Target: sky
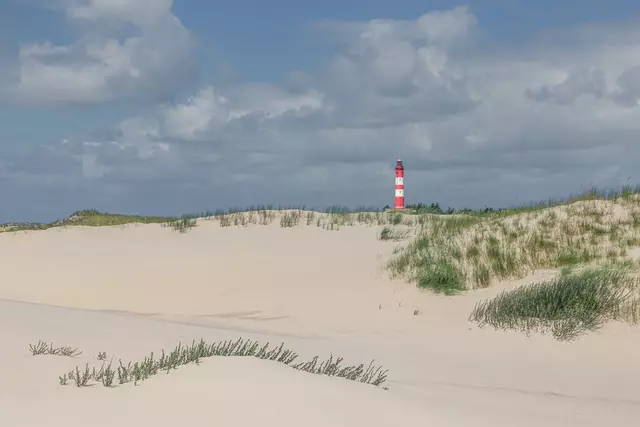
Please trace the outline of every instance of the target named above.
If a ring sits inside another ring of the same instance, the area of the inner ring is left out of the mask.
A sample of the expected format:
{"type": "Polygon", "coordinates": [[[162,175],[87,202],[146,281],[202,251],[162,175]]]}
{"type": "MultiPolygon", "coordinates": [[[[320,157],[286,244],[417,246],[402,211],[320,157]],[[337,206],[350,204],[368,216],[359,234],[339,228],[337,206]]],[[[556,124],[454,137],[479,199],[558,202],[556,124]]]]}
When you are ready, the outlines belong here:
{"type": "Polygon", "coordinates": [[[463,2],[448,0],[326,0],[321,2],[232,0],[0,0],[0,221],[54,221],[82,208],[121,213],[169,215],[263,204],[323,208],[332,205],[381,207],[393,204],[395,160],[404,160],[406,203],[432,203],[459,208],[501,207],[564,196],[595,186],[608,188],[640,183],[640,2],[628,0],[537,0],[470,0],[463,2]]]}

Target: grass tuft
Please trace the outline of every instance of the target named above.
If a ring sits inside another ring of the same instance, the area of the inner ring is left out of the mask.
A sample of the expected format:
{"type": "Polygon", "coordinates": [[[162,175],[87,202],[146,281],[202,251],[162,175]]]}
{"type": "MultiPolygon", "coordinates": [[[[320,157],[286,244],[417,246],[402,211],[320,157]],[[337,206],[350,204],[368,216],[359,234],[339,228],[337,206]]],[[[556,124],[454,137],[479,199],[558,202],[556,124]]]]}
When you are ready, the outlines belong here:
{"type": "Polygon", "coordinates": [[[560,275],[552,280],[536,283],[509,291],[505,291],[492,299],[477,303],[468,320],[477,322],[480,326],[489,325],[497,329],[508,329],[528,332],[550,332],[557,340],[573,340],[587,331],[594,331],[600,328],[609,320],[624,320],[634,323],[638,322],[638,267],[628,263],[612,263],[599,266],[593,266],[575,270],[568,268],[563,269],[560,275]]]}
{"type": "Polygon", "coordinates": [[[197,217],[190,215],[183,215],[180,219],[170,220],[166,222],[162,223],[162,226],[167,226],[180,233],[185,233],[197,226],[197,217]]]}
{"type": "Polygon", "coordinates": [[[438,263],[440,264],[428,265],[422,270],[418,279],[418,286],[421,288],[430,289],[438,293],[443,293],[446,295],[453,295],[465,290],[464,285],[464,280],[462,274],[457,267],[449,263],[438,263]]]}
{"type": "Polygon", "coordinates": [[[410,231],[406,230],[399,230],[389,226],[384,226],[379,235],[379,240],[400,241],[408,237],[410,231]]]}
{"type": "Polygon", "coordinates": [[[68,346],[54,347],[52,343],[48,344],[45,342],[40,340],[35,344],[30,344],[29,347],[33,355],[59,355],[63,356],[74,357],[79,356],[83,352],[75,348],[68,346]]]}
{"type": "Polygon", "coordinates": [[[283,213],[280,219],[280,223],[281,227],[286,228],[294,227],[298,225],[302,216],[302,211],[292,211],[283,213]]]}

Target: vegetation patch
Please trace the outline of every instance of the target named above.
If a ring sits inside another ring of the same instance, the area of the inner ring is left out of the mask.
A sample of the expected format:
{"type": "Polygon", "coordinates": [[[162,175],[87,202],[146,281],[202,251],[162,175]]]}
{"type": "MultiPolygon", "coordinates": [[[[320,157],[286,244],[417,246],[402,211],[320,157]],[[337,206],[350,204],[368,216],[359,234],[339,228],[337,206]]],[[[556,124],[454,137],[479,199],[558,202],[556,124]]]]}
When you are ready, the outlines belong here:
{"type": "Polygon", "coordinates": [[[392,277],[402,277],[415,282],[418,286],[430,288],[439,292],[443,289],[467,290],[486,287],[498,280],[523,278],[530,271],[541,268],[554,268],[626,260],[629,247],[637,246],[640,241],[640,228],[636,225],[640,216],[640,200],[637,196],[638,187],[617,192],[601,193],[592,191],[563,205],[550,203],[525,208],[478,213],[442,215],[424,214],[415,218],[417,237],[386,264],[392,277]]]}
{"type": "Polygon", "coordinates": [[[302,211],[296,210],[298,211],[285,212],[281,215],[280,222],[281,227],[286,228],[294,227],[299,224],[302,217],[302,211]]]}
{"type": "Polygon", "coordinates": [[[384,226],[379,235],[379,240],[401,241],[407,238],[409,234],[409,230],[403,229],[404,230],[394,228],[389,226],[384,226]]]}
{"type": "Polygon", "coordinates": [[[59,355],[63,356],[74,357],[78,356],[83,353],[75,347],[66,346],[54,347],[53,343],[48,344],[45,342],[40,340],[35,344],[30,344],[29,347],[32,355],[59,355]]]}
{"type": "Polygon", "coordinates": [[[172,220],[162,223],[162,226],[167,226],[180,233],[185,233],[197,226],[197,217],[190,215],[183,215],[180,219],[172,220]]]}
{"type": "Polygon", "coordinates": [[[495,298],[477,303],[469,319],[482,326],[489,325],[497,329],[507,329],[528,332],[550,332],[557,340],[572,340],[586,332],[597,330],[610,320],[622,320],[637,324],[639,317],[639,278],[637,265],[630,263],[613,263],[587,267],[578,270],[565,268],[557,278],[502,292],[495,298]]]}
{"type": "Polygon", "coordinates": [[[317,356],[307,362],[293,363],[299,356],[290,350],[284,349],[283,345],[269,349],[269,342],[262,346],[257,342],[240,338],[236,341],[228,341],[207,343],[203,340],[184,347],[181,343],[172,351],[168,353],[162,350],[160,357],[156,358],[153,352],[141,361],[124,363],[120,360],[118,366],[114,368],[112,361],[104,364],[98,369],[94,368],[90,369],[87,363],[82,371],[78,366],[73,370],[59,377],[60,385],[66,385],[68,381],[73,381],[77,387],[89,386],[92,381],[101,383],[106,387],[112,387],[115,379],[122,385],[131,382],[135,384],[159,373],[168,373],[180,366],[192,363],[199,364],[201,359],[214,356],[237,356],[252,357],[279,362],[298,370],[315,374],[328,375],[368,384],[379,386],[386,381],[388,371],[373,365],[373,360],[366,368],[363,364],[355,366],[342,366],[343,359],[330,357],[326,360],[320,362],[317,356]]]}
{"type": "Polygon", "coordinates": [[[449,263],[436,263],[438,264],[428,265],[420,272],[420,276],[418,278],[418,286],[421,288],[430,289],[438,293],[443,293],[447,295],[452,295],[465,290],[463,276],[457,267],[449,263]]]}
{"type": "Polygon", "coordinates": [[[94,209],[87,209],[75,212],[66,218],[49,223],[13,223],[0,225],[0,232],[8,232],[45,230],[56,227],[68,227],[79,226],[92,227],[123,226],[131,224],[160,224],[179,232],[185,232],[196,226],[197,218],[206,218],[213,215],[208,212],[184,215],[180,217],[146,216],[138,215],[127,215],[106,213],[100,212],[94,209]]]}

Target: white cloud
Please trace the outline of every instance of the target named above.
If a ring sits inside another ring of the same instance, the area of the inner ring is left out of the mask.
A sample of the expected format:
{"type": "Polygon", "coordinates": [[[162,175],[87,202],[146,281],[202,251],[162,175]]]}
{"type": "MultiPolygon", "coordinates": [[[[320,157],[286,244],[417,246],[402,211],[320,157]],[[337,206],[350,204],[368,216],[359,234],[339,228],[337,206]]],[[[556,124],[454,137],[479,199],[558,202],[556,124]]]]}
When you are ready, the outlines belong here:
{"type": "Polygon", "coordinates": [[[481,163],[488,160],[474,152],[500,149],[584,148],[624,141],[630,130],[640,128],[636,113],[629,113],[628,107],[640,94],[634,72],[637,61],[626,55],[638,50],[640,45],[623,42],[615,49],[604,42],[589,50],[568,46],[559,55],[555,46],[537,46],[508,51],[487,51],[471,39],[477,34],[476,19],[467,7],[459,7],[448,11],[431,12],[412,21],[376,20],[366,23],[324,23],[324,30],[337,30],[344,45],[343,51],[329,62],[327,70],[313,79],[313,86],[291,91],[269,84],[247,84],[223,91],[207,86],[184,103],[162,108],[152,132],[145,131],[149,123],[136,119],[128,124],[141,130],[128,129],[140,141],[163,139],[169,141],[194,140],[218,142],[216,147],[245,152],[271,150],[281,155],[296,155],[307,158],[313,153],[331,163],[340,159],[382,161],[395,153],[408,157],[415,167],[424,168],[458,162],[481,163]]]}
{"type": "Polygon", "coordinates": [[[542,101],[549,101],[561,104],[568,104],[574,102],[581,96],[586,95],[590,95],[598,98],[602,98],[606,92],[606,83],[604,77],[604,72],[599,68],[592,68],[588,69],[581,69],[563,73],[562,80],[556,84],[552,85],[545,85],[539,88],[526,90],[527,95],[534,99],[542,101]]]}
{"type": "MultiPolygon", "coordinates": [[[[233,197],[259,197],[265,202],[312,200],[345,203],[378,203],[389,199],[394,159],[401,156],[407,164],[407,200],[436,200],[453,205],[514,202],[515,194],[526,193],[520,201],[561,194],[589,184],[617,185],[637,170],[634,159],[640,157],[640,148],[635,141],[640,130],[640,32],[637,27],[607,26],[566,29],[552,38],[540,37],[527,44],[492,46],[480,33],[475,16],[464,6],[447,11],[433,12],[412,20],[376,20],[368,22],[322,23],[322,29],[341,43],[340,53],[327,61],[326,66],[310,77],[298,74],[293,85],[250,83],[224,87],[204,86],[190,97],[120,122],[110,144],[92,148],[98,157],[86,160],[89,166],[104,165],[103,178],[182,182],[226,194],[229,181],[234,183],[233,197]]],[[[132,14],[142,29],[155,20],[156,14],[124,8],[126,1],[112,2],[92,2],[94,9],[77,9],[74,16],[102,18],[132,14]]],[[[120,76],[139,62],[111,61],[120,76]]],[[[31,47],[42,56],[54,47],[31,47]]],[[[55,55],[71,54],[63,49],[55,55]]],[[[235,199],[227,204],[243,203],[235,199]]]]}
{"type": "Polygon", "coordinates": [[[425,34],[428,41],[433,44],[448,43],[466,38],[471,32],[477,23],[477,19],[467,7],[460,6],[451,10],[441,11],[437,11],[422,15],[416,22],[418,26],[425,34]]]}
{"type": "Polygon", "coordinates": [[[137,156],[142,159],[147,159],[159,152],[165,152],[169,150],[169,145],[163,140],[164,136],[161,132],[160,123],[155,118],[147,118],[137,117],[124,120],[116,127],[120,134],[119,140],[115,145],[125,149],[132,148],[137,152],[137,156]]]}
{"type": "Polygon", "coordinates": [[[628,107],[636,107],[640,106],[640,65],[630,68],[619,76],[616,81],[618,88],[613,94],[613,99],[622,105],[628,107]]]}
{"type": "Polygon", "coordinates": [[[260,114],[269,119],[275,119],[287,115],[304,116],[314,111],[318,111],[324,107],[324,95],[316,89],[307,87],[304,91],[288,92],[274,85],[251,83],[238,88],[230,94],[234,109],[232,115],[235,118],[245,116],[251,114],[260,114]]]}
{"type": "Polygon", "coordinates": [[[322,94],[313,89],[302,93],[288,93],[275,86],[263,84],[249,84],[229,91],[228,97],[219,94],[213,86],[206,86],[181,103],[167,104],[160,107],[156,115],[150,118],[135,117],[125,120],[117,126],[122,133],[121,139],[126,143],[139,146],[163,139],[175,141],[210,141],[218,135],[227,133],[231,130],[240,130],[247,124],[242,122],[255,120],[263,123],[285,117],[302,117],[323,108],[322,94]]]}
{"type": "Polygon", "coordinates": [[[150,0],[145,1],[125,0],[66,0],[66,13],[69,18],[96,21],[102,19],[117,19],[123,21],[129,21],[138,25],[142,26],[149,22],[152,25],[159,20],[164,19],[166,13],[172,8],[172,0],[150,0]]]}
{"type": "Polygon", "coordinates": [[[330,25],[325,24],[325,28],[337,28],[343,35],[344,51],[331,61],[323,78],[328,100],[333,106],[333,115],[347,126],[391,126],[409,122],[420,122],[437,119],[453,113],[459,113],[475,106],[475,101],[470,94],[464,67],[452,57],[457,47],[465,44],[465,35],[475,32],[475,18],[467,8],[460,7],[449,11],[430,13],[411,21],[376,20],[365,23],[341,23],[330,25]]]}
{"type": "Polygon", "coordinates": [[[229,121],[230,117],[230,113],[226,108],[227,101],[224,97],[216,95],[213,87],[209,86],[199,91],[196,96],[191,97],[183,104],[166,107],[163,112],[163,127],[167,135],[170,137],[187,140],[197,138],[198,135],[208,130],[214,125],[220,125],[229,121]]]}
{"type": "Polygon", "coordinates": [[[18,102],[48,103],[53,102],[101,102],[126,97],[147,95],[153,97],[163,94],[182,84],[192,65],[192,41],[188,32],[171,11],[172,4],[170,0],[139,1],[135,0],[101,0],[79,1],[68,0],[61,3],[62,8],[70,20],[82,29],[82,36],[70,45],[55,45],[49,41],[42,43],[25,43],[21,45],[18,58],[18,77],[11,91],[14,100],[18,102]],[[137,33],[133,35],[122,32],[126,25],[132,25],[137,33]]]}

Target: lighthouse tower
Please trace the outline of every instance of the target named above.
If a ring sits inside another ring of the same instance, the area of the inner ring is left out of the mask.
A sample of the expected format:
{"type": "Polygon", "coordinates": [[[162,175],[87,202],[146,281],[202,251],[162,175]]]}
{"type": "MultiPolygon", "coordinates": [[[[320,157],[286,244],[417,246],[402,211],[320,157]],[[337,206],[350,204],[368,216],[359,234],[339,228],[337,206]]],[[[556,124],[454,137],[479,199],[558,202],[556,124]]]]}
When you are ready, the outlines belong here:
{"type": "Polygon", "coordinates": [[[397,159],[397,163],[395,169],[395,210],[404,210],[405,206],[404,197],[404,168],[401,159],[397,159]]]}

